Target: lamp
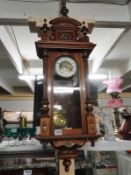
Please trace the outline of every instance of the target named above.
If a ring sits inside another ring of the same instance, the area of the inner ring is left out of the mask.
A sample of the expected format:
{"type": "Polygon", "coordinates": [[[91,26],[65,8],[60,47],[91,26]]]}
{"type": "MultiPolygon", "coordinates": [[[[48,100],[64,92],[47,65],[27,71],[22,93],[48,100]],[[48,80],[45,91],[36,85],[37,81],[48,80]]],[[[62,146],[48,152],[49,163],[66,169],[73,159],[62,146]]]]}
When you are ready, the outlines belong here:
{"type": "Polygon", "coordinates": [[[110,78],[108,79],[103,81],[103,84],[107,86],[107,90],[105,91],[113,98],[107,102],[107,106],[115,108],[118,108],[123,106],[123,101],[120,97],[119,94],[121,93],[121,89],[120,87],[123,82],[123,79],[121,78],[110,78]]]}
{"type": "Polygon", "coordinates": [[[116,133],[118,133],[118,130],[120,126],[119,113],[118,108],[122,107],[123,105],[123,101],[119,95],[120,94],[122,90],[121,91],[121,87],[120,87],[123,82],[123,79],[121,78],[110,78],[108,79],[103,81],[103,84],[107,86],[107,90],[105,91],[113,98],[110,100],[108,100],[107,105],[109,107],[114,108],[114,112],[117,129],[116,127],[116,133]]]}
{"type": "Polygon", "coordinates": [[[112,98],[116,98],[119,96],[117,95],[121,93],[121,88],[120,87],[123,82],[123,79],[121,78],[110,78],[108,79],[103,81],[103,84],[107,86],[107,88],[106,92],[111,95],[112,98]]]}

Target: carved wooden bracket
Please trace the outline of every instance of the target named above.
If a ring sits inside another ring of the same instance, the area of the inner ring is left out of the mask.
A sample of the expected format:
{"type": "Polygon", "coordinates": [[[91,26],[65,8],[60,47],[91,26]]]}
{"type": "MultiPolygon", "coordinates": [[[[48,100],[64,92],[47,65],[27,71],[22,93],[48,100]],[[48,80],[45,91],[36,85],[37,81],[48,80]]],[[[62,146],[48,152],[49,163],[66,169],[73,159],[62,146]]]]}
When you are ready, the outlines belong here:
{"type": "Polygon", "coordinates": [[[72,163],[71,159],[75,159],[76,156],[78,156],[78,152],[74,150],[70,150],[72,151],[59,151],[59,158],[64,161],[61,163],[63,164],[65,171],[65,172],[69,172],[70,171],[70,167],[72,164],[72,163]]]}
{"type": "Polygon", "coordinates": [[[63,163],[63,164],[65,168],[65,172],[69,172],[69,168],[71,164],[71,160],[68,158],[64,158],[63,163]]]}

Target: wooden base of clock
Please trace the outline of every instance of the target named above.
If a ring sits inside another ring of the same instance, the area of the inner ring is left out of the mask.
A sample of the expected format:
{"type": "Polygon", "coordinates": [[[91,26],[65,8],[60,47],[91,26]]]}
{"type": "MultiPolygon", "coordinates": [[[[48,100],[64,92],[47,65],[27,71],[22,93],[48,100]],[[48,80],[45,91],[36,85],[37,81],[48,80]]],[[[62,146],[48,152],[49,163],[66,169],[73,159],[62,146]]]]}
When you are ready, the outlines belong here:
{"type": "Polygon", "coordinates": [[[46,142],[50,142],[52,146],[56,149],[61,150],[70,150],[82,147],[85,143],[87,141],[88,141],[92,144],[90,145],[93,146],[95,145],[95,141],[99,138],[102,136],[100,135],[85,135],[69,136],[56,136],[58,137],[54,136],[44,136],[46,137],[39,135],[41,136],[37,136],[36,139],[38,140],[42,143],[46,142]]]}
{"type": "Polygon", "coordinates": [[[70,150],[82,147],[85,143],[86,142],[86,138],[85,140],[70,140],[56,141],[51,141],[51,145],[56,149],[63,150],[70,150]]]}

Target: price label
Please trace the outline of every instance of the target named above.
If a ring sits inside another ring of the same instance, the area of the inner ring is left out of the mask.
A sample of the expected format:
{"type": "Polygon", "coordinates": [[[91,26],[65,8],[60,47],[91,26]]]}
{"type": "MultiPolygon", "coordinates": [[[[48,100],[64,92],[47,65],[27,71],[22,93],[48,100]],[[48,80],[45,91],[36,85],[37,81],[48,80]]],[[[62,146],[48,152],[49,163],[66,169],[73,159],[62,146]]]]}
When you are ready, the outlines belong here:
{"type": "Polygon", "coordinates": [[[56,129],[54,132],[54,133],[57,137],[59,135],[63,135],[63,133],[62,129],[56,129]]]}
{"type": "Polygon", "coordinates": [[[24,170],[23,173],[23,175],[32,175],[32,170],[24,170]]]}

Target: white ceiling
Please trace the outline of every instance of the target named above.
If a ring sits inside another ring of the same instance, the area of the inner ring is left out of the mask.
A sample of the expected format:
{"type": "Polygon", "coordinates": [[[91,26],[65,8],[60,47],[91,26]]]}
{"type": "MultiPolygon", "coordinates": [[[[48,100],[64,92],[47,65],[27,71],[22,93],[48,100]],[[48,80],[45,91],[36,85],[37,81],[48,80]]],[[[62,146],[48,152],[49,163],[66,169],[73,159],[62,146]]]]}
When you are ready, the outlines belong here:
{"type": "MultiPolygon", "coordinates": [[[[51,19],[57,17],[59,13],[60,1],[49,1],[43,0],[39,1],[31,0],[25,1],[27,0],[1,0],[0,3],[0,70],[0,86],[8,92],[12,94],[14,93],[14,88],[23,86],[24,87],[28,87],[33,92],[34,83],[31,80],[26,82],[18,80],[18,75],[23,73],[34,74],[42,74],[42,61],[38,58],[36,54],[35,43],[38,39],[38,34],[30,33],[28,25],[28,17],[35,17],[39,18],[45,17],[51,19]]],[[[111,0],[106,1],[106,3],[99,3],[105,1],[99,0],[94,1],[82,0],[68,0],[67,3],[67,7],[69,10],[69,16],[73,17],[81,21],[84,20],[95,20],[95,26],[92,32],[89,36],[91,42],[96,43],[97,45],[91,54],[89,59],[89,63],[90,73],[99,74],[103,73],[108,75],[110,71],[112,77],[122,76],[127,80],[123,88],[129,87],[131,86],[130,82],[131,56],[131,20],[131,2],[125,5],[119,5],[115,4],[116,2],[119,4],[127,3],[127,1],[121,0],[122,1],[111,0]],[[128,81],[126,75],[128,72],[128,81]]],[[[98,84],[95,80],[96,85],[101,89],[102,82],[98,84]]]]}

